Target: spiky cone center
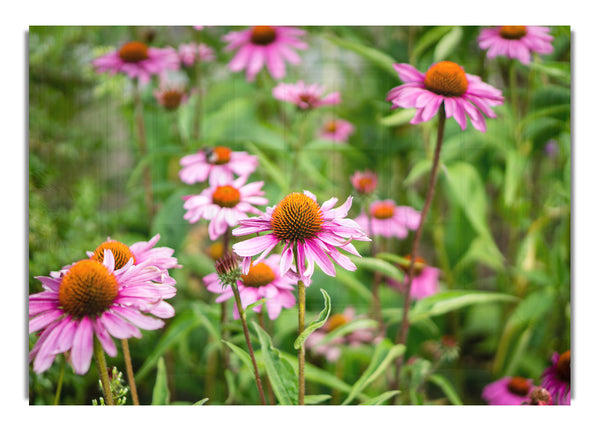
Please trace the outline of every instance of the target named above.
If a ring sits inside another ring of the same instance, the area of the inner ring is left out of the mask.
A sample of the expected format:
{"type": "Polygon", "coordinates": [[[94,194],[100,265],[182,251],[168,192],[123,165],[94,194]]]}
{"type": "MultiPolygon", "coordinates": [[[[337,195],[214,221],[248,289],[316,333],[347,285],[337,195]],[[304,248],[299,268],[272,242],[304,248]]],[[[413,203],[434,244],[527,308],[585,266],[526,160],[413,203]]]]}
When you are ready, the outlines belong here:
{"type": "Polygon", "coordinates": [[[212,195],[212,199],[213,203],[221,207],[226,208],[232,208],[236,206],[240,201],[241,196],[239,190],[234,187],[227,185],[222,186],[217,186],[215,190],[212,195]]]}
{"type": "Polygon", "coordinates": [[[526,26],[500,26],[500,36],[505,39],[512,40],[518,40],[522,38],[527,34],[527,30],[526,26]]]}
{"type": "Polygon", "coordinates": [[[145,43],[136,41],[132,41],[124,44],[120,49],[118,53],[119,57],[124,61],[130,63],[136,63],[148,59],[148,47],[145,43]]]}
{"type": "Polygon", "coordinates": [[[250,267],[248,274],[243,275],[241,276],[243,284],[248,287],[260,287],[265,286],[273,282],[276,277],[274,272],[265,262],[260,262],[250,267]]]}
{"type": "Polygon", "coordinates": [[[112,304],[118,293],[118,284],[114,275],[101,263],[95,260],[90,259],[80,261],[73,265],[63,277],[59,286],[59,304],[66,313],[77,319],[87,316],[93,317],[108,309],[112,304]]]}
{"type": "Polygon", "coordinates": [[[180,105],[183,98],[184,93],[182,91],[175,89],[171,89],[165,91],[162,95],[162,101],[163,105],[167,110],[171,111],[177,109],[180,105]]]}
{"type": "Polygon", "coordinates": [[[215,268],[220,281],[223,286],[230,286],[240,280],[242,275],[240,264],[240,260],[239,256],[232,252],[228,252],[222,257],[217,260],[215,264],[215,268]]]}
{"type": "Polygon", "coordinates": [[[447,97],[460,97],[467,91],[468,83],[465,73],[461,66],[453,62],[447,61],[442,61],[431,66],[425,75],[424,85],[428,91],[447,97]]]}
{"type": "Polygon", "coordinates": [[[330,332],[348,323],[350,321],[344,315],[340,313],[336,313],[331,316],[330,317],[327,321],[326,328],[328,332],[330,332]]]}
{"type": "Polygon", "coordinates": [[[557,365],[557,369],[559,377],[564,381],[570,383],[571,375],[571,363],[570,359],[571,354],[569,350],[560,355],[557,365]]]}
{"type": "Polygon", "coordinates": [[[206,150],[207,160],[211,163],[217,165],[222,165],[228,163],[230,160],[231,154],[232,152],[230,148],[222,146],[217,146],[206,150]]]}
{"type": "Polygon", "coordinates": [[[516,395],[522,396],[526,396],[530,390],[531,386],[528,380],[522,377],[513,377],[508,383],[508,390],[512,393],[516,395]]]}
{"type": "Polygon", "coordinates": [[[133,263],[136,263],[135,257],[127,245],[115,240],[110,240],[105,242],[98,246],[93,255],[92,259],[97,261],[101,263],[104,261],[104,254],[107,249],[111,251],[113,255],[115,262],[115,270],[119,269],[123,267],[127,264],[130,259],[133,259],[133,263]]]}
{"type": "Polygon", "coordinates": [[[258,45],[265,46],[271,44],[275,40],[276,36],[275,29],[271,26],[253,26],[250,39],[253,44],[258,45]]]}
{"type": "Polygon", "coordinates": [[[370,210],[371,216],[375,218],[380,220],[392,218],[394,215],[395,209],[395,205],[390,202],[379,202],[372,205],[370,210]]]}
{"type": "Polygon", "coordinates": [[[335,120],[331,120],[326,123],[325,122],[324,130],[329,133],[333,134],[334,133],[338,130],[338,124],[335,120]]]}
{"type": "MultiPolygon", "coordinates": [[[[426,260],[418,255],[414,260],[414,267],[413,271],[415,276],[419,276],[422,272],[426,264],[426,260]]],[[[408,274],[410,264],[411,256],[410,254],[404,256],[404,259],[408,261],[407,263],[402,263],[398,264],[403,271],[408,274]]]]}
{"type": "Polygon", "coordinates": [[[315,237],[320,232],[323,222],[322,211],[318,204],[311,198],[301,193],[292,193],[284,198],[274,209],[272,214],[270,223],[274,234],[280,241],[301,241],[315,237]]]}

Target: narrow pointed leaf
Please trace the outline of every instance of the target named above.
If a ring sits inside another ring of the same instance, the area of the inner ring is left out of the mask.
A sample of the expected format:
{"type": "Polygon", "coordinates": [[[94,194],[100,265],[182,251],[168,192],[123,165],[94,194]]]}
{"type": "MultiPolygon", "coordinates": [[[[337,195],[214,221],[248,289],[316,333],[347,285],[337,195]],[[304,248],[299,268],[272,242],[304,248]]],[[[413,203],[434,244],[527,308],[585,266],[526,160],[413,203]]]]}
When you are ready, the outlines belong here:
{"type": "Polygon", "coordinates": [[[323,326],[327,320],[331,311],[331,300],[329,296],[324,289],[320,289],[325,301],[324,308],[320,313],[316,320],[310,323],[304,330],[296,339],[294,343],[294,348],[299,349],[304,343],[307,337],[313,332],[317,329],[323,326]]]}

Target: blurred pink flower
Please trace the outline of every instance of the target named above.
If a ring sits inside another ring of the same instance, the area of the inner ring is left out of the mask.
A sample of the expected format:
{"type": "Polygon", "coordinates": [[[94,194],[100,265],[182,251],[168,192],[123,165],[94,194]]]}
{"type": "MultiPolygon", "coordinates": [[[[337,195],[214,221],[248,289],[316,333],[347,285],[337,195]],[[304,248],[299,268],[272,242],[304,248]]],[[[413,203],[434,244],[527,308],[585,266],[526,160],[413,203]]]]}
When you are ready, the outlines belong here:
{"type": "Polygon", "coordinates": [[[346,120],[340,119],[331,119],[326,122],[322,128],[320,134],[320,138],[331,140],[337,142],[343,143],[348,141],[349,136],[354,133],[354,125],[346,120]]]}
{"type": "Polygon", "coordinates": [[[500,26],[496,27],[483,29],[478,37],[479,47],[484,50],[487,50],[487,57],[492,58],[500,56],[517,59],[523,64],[528,65],[531,60],[531,53],[548,54],[553,51],[552,43],[553,37],[549,34],[550,30],[548,27],[530,26],[500,26]]]}
{"type": "MultiPolygon", "coordinates": [[[[415,266],[413,279],[411,285],[410,297],[413,299],[419,300],[432,295],[439,291],[439,280],[440,270],[434,267],[428,266],[423,258],[417,257],[414,262],[420,266],[415,266]]],[[[395,290],[403,291],[404,283],[391,279],[387,281],[395,290]]],[[[408,273],[409,266],[399,265],[402,270],[406,273],[408,273]]],[[[407,255],[405,259],[410,260],[411,256],[407,255]]]]}
{"type": "MultiPolygon", "coordinates": [[[[272,320],[276,319],[283,308],[290,308],[295,305],[296,299],[293,293],[295,280],[287,275],[279,272],[280,255],[272,255],[258,263],[253,263],[250,267],[248,274],[242,275],[242,279],[237,282],[243,307],[245,308],[264,298],[268,316],[272,320]]],[[[215,302],[220,303],[233,297],[233,292],[230,286],[222,286],[217,273],[212,273],[202,278],[208,291],[219,294],[215,302]]],[[[239,310],[234,302],[233,315],[235,319],[239,319],[239,310]]],[[[262,303],[254,308],[255,312],[260,312],[262,308],[262,303]]]]}
{"type": "Polygon", "coordinates": [[[362,194],[369,194],[373,193],[377,186],[378,180],[377,174],[367,169],[364,172],[356,171],[350,178],[352,185],[356,191],[362,194]]]}
{"type": "Polygon", "coordinates": [[[392,108],[417,108],[416,113],[410,123],[415,124],[431,120],[437,113],[443,102],[446,116],[455,118],[461,129],[465,130],[468,116],[476,130],[483,132],[487,131],[483,114],[493,118],[497,117],[491,107],[502,104],[503,99],[501,91],[481,81],[479,77],[465,73],[462,67],[455,63],[447,61],[443,61],[432,65],[426,73],[422,73],[409,64],[393,64],[404,84],[394,88],[388,92],[387,100],[392,102],[392,108]]]}
{"type": "Polygon", "coordinates": [[[154,96],[159,104],[169,111],[175,111],[181,104],[186,103],[189,98],[189,95],[184,84],[180,83],[161,83],[160,87],[153,92],[154,96]]]}
{"type": "Polygon", "coordinates": [[[528,396],[533,388],[533,383],[532,379],[526,379],[522,377],[504,377],[485,386],[482,392],[482,397],[490,405],[521,405],[530,401],[528,396]]]}
{"type": "Polygon", "coordinates": [[[324,90],[323,86],[316,84],[307,85],[303,81],[299,81],[294,84],[279,83],[273,90],[273,95],[276,99],[289,102],[296,105],[303,110],[312,109],[326,105],[336,105],[342,102],[339,92],[331,93],[322,97],[324,90]]]}
{"type": "Polygon", "coordinates": [[[178,53],[181,61],[185,66],[190,66],[197,62],[204,62],[213,61],[215,58],[213,50],[208,46],[202,43],[198,44],[191,42],[192,43],[183,44],[179,45],[178,49],[178,53]]]}
{"type": "Polygon", "coordinates": [[[228,64],[231,71],[236,72],[246,69],[246,75],[247,81],[254,81],[257,74],[265,64],[271,76],[275,79],[281,79],[286,75],[285,61],[295,65],[299,64],[301,60],[295,49],[305,49],[309,46],[298,38],[304,35],[305,31],[292,27],[270,26],[255,26],[244,30],[231,32],[224,36],[223,40],[227,42],[226,51],[239,50],[228,64]]]}
{"type": "Polygon", "coordinates": [[[556,405],[570,405],[571,385],[571,352],[569,350],[559,355],[559,352],[554,352],[552,356],[552,365],[545,369],[541,377],[541,387],[545,388],[551,395],[556,405]]]}
{"type": "Polygon", "coordinates": [[[180,66],[179,61],[179,57],[175,49],[171,47],[161,48],[148,47],[144,42],[133,41],[124,44],[119,50],[111,52],[95,59],[92,62],[97,72],[109,72],[112,76],[118,72],[127,74],[130,78],[139,78],[140,83],[144,84],[149,82],[152,75],[157,75],[161,74],[167,70],[178,70],[180,66]]]}
{"type": "Polygon", "coordinates": [[[202,182],[208,179],[215,180],[233,181],[233,174],[241,176],[248,176],[255,170],[258,165],[258,158],[245,152],[232,151],[229,147],[217,146],[212,148],[201,149],[195,154],[184,156],[180,161],[182,168],[179,173],[180,180],[187,184],[192,184],[196,182],[202,182]]]}
{"type": "Polygon", "coordinates": [[[379,235],[385,237],[396,237],[402,239],[408,236],[408,230],[416,230],[420,222],[420,212],[408,206],[397,206],[393,200],[389,199],[385,200],[373,202],[369,208],[370,220],[363,211],[355,220],[368,235],[379,235]]]}
{"type": "Polygon", "coordinates": [[[210,239],[214,241],[224,233],[230,227],[238,225],[239,221],[248,217],[248,213],[259,215],[263,213],[253,205],[266,205],[269,201],[264,197],[264,192],[261,188],[265,182],[261,181],[245,184],[248,177],[242,176],[233,181],[219,180],[209,181],[209,187],[203,190],[201,194],[184,196],[184,207],[187,211],[184,215],[184,219],[194,223],[201,219],[210,220],[208,231],[210,239]]]}
{"type": "Polygon", "coordinates": [[[268,207],[265,214],[258,217],[240,220],[240,226],[232,231],[232,235],[239,236],[269,232],[266,234],[233,244],[233,251],[243,258],[242,271],[247,273],[252,256],[262,253],[254,262],[259,262],[279,244],[283,244],[282,257],[280,264],[280,273],[286,273],[296,260],[295,274],[308,284],[313,273],[315,262],[327,275],[335,276],[336,272],[331,259],[347,270],[356,271],[356,265],[346,256],[341,253],[338,248],[360,257],[350,240],[371,241],[353,220],[345,218],[352,204],[352,197],[348,198],[344,204],[334,209],[338,198],[331,198],[319,206],[315,196],[306,190],[304,194],[294,193],[288,195],[273,207],[268,207]],[[297,251],[297,260],[294,256],[297,251]]]}
{"type": "Polygon", "coordinates": [[[29,333],[43,331],[29,355],[35,373],[42,373],[51,366],[57,354],[69,352],[75,374],[84,374],[88,371],[93,353],[93,342],[96,337],[105,352],[112,357],[117,356],[117,349],[111,337],[126,339],[131,337],[142,338],[139,329],[154,330],[164,326],[164,322],[145,313],[162,318],[173,317],[174,308],[162,300],[174,297],[176,290],[172,284],[154,282],[161,271],[156,267],[136,265],[130,259],[121,269],[115,269],[115,260],[111,250],[105,250],[102,262],[91,259],[76,262],[67,269],[52,273],[50,277],[36,277],[42,284],[44,292],[29,295],[29,333]]]}

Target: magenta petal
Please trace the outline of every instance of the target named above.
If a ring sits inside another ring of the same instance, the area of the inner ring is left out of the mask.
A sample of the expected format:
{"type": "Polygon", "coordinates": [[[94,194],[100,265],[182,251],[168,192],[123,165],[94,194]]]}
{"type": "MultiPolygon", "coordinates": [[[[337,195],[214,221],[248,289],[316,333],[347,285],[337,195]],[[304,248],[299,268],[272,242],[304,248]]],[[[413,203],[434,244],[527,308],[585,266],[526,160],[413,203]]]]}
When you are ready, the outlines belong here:
{"type": "Polygon", "coordinates": [[[159,329],[164,326],[164,322],[162,320],[147,316],[137,311],[122,307],[120,308],[114,308],[113,311],[135,325],[142,329],[151,330],[159,329]]]}
{"type": "Polygon", "coordinates": [[[111,357],[115,357],[117,354],[117,350],[115,345],[111,337],[104,326],[97,319],[92,321],[94,333],[98,339],[101,344],[104,351],[111,357]]]}
{"type": "Polygon", "coordinates": [[[86,316],[84,316],[79,323],[79,325],[74,335],[73,344],[71,351],[71,359],[75,373],[82,375],[88,371],[93,354],[93,330],[91,320],[86,316]]]}
{"type": "Polygon", "coordinates": [[[253,256],[261,252],[270,247],[276,246],[280,241],[272,234],[265,235],[253,238],[237,243],[233,245],[233,251],[240,256],[253,256]]]}

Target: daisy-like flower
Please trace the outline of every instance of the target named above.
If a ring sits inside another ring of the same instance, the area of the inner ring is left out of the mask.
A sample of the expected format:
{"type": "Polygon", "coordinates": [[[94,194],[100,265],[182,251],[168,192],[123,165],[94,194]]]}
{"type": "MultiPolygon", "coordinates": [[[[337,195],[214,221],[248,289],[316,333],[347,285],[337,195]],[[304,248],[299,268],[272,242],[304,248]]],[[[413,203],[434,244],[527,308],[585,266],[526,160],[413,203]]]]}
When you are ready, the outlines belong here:
{"type": "Polygon", "coordinates": [[[201,194],[184,196],[184,207],[187,211],[183,217],[191,223],[194,223],[201,219],[210,220],[208,231],[210,239],[214,241],[226,232],[227,228],[238,225],[239,221],[248,217],[248,213],[258,215],[263,213],[253,205],[266,205],[269,201],[264,197],[264,192],[261,188],[265,182],[261,181],[246,184],[247,177],[243,176],[233,181],[211,181],[209,187],[203,190],[201,194]]]}
{"type": "Polygon", "coordinates": [[[368,169],[363,172],[359,171],[355,171],[355,172],[350,178],[352,185],[357,192],[361,194],[369,194],[373,193],[377,186],[378,180],[378,175],[368,169]]]}
{"type": "Polygon", "coordinates": [[[370,222],[368,217],[363,211],[355,220],[368,235],[377,235],[385,237],[396,237],[402,239],[408,236],[408,230],[416,230],[420,222],[420,212],[408,206],[397,206],[393,200],[387,199],[388,200],[376,201],[369,206],[370,222]]]}
{"type": "Polygon", "coordinates": [[[120,49],[94,59],[92,63],[98,72],[109,72],[112,76],[118,72],[127,74],[130,78],[139,78],[140,82],[144,84],[150,81],[152,75],[157,75],[169,70],[178,70],[180,66],[179,56],[173,47],[159,48],[150,47],[144,43],[137,41],[133,41],[124,44],[120,49]]]}
{"type": "Polygon", "coordinates": [[[541,386],[549,392],[557,405],[570,405],[571,381],[571,354],[569,350],[559,355],[559,352],[554,352],[552,358],[552,365],[547,368],[542,374],[541,379],[541,386]]]}
{"type": "Polygon", "coordinates": [[[212,181],[233,181],[233,174],[240,176],[248,176],[255,171],[258,165],[258,157],[241,151],[232,151],[229,147],[217,146],[212,148],[201,149],[195,154],[184,156],[180,161],[182,168],[179,172],[179,176],[182,182],[188,184],[192,184],[198,182],[202,182],[208,179],[212,181]]]}
{"type": "Polygon", "coordinates": [[[41,373],[49,368],[57,354],[69,352],[75,373],[84,374],[88,371],[93,353],[93,338],[97,338],[105,352],[112,357],[116,356],[117,350],[112,338],[125,339],[132,337],[141,338],[140,329],[153,330],[161,328],[165,322],[147,314],[163,318],[173,317],[174,308],[163,300],[173,297],[177,291],[173,285],[154,282],[161,270],[152,266],[134,265],[131,258],[121,269],[115,269],[115,259],[111,251],[107,248],[102,262],[92,259],[79,261],[63,271],[51,273],[50,277],[36,277],[42,284],[44,291],[29,296],[29,333],[43,331],[30,354],[34,372],[41,373]]]}
{"type": "Polygon", "coordinates": [[[336,105],[341,103],[341,97],[338,91],[323,96],[324,91],[324,87],[318,84],[305,84],[302,80],[295,83],[279,83],[273,90],[273,94],[274,98],[291,103],[303,110],[313,109],[325,105],[336,105]]]}
{"type": "Polygon", "coordinates": [[[191,42],[192,43],[183,44],[179,45],[178,49],[178,53],[182,64],[189,67],[190,66],[197,62],[206,62],[215,60],[214,51],[210,47],[202,43],[198,44],[191,42]]]}
{"type": "Polygon", "coordinates": [[[342,143],[347,142],[350,135],[354,134],[354,125],[346,120],[340,119],[331,119],[324,124],[322,128],[319,136],[324,139],[342,143]]]}
{"type": "Polygon", "coordinates": [[[534,388],[532,379],[528,379],[516,376],[518,377],[504,377],[489,384],[484,387],[482,393],[482,398],[491,405],[521,405],[530,401],[529,394],[534,388]]]}
{"type": "Polygon", "coordinates": [[[288,195],[273,207],[268,207],[265,214],[254,218],[240,220],[240,226],[232,231],[233,235],[239,236],[264,232],[269,233],[233,244],[234,252],[243,257],[242,270],[246,274],[250,267],[251,257],[261,253],[255,262],[260,262],[279,244],[283,244],[280,265],[280,273],[285,275],[295,261],[295,273],[308,285],[316,263],[327,275],[336,276],[335,268],[330,258],[344,268],[353,271],[357,269],[354,263],[346,256],[341,253],[338,248],[360,257],[351,240],[371,241],[360,229],[359,225],[351,219],[345,218],[352,204],[351,196],[338,208],[332,208],[337,202],[337,198],[331,198],[319,206],[314,194],[307,191],[303,193],[293,193],[288,195]],[[297,253],[297,259],[293,256],[297,253]]]}
{"type": "Polygon", "coordinates": [[[295,50],[303,50],[309,46],[298,38],[304,35],[305,31],[292,27],[270,26],[255,26],[241,31],[234,31],[224,35],[223,40],[229,44],[225,47],[226,51],[238,50],[228,65],[231,71],[236,72],[246,69],[246,81],[253,81],[265,64],[271,76],[275,79],[282,79],[286,73],[285,61],[295,65],[299,64],[301,60],[295,50]]]}
{"type": "MultiPolygon", "coordinates": [[[[419,300],[432,295],[439,291],[439,280],[440,270],[434,267],[428,266],[425,260],[420,257],[415,258],[414,277],[411,284],[410,297],[414,299],[419,300]]],[[[400,291],[404,287],[404,283],[399,282],[395,280],[389,280],[390,285],[400,291]]],[[[399,265],[402,270],[407,274],[409,269],[408,265],[399,265]]],[[[404,258],[410,261],[411,257],[412,256],[408,255],[404,258]]]]}
{"type": "Polygon", "coordinates": [[[376,329],[368,328],[360,328],[353,331],[342,336],[336,337],[325,343],[320,343],[329,333],[338,328],[364,316],[357,316],[354,307],[347,307],[343,312],[331,315],[323,326],[309,335],[305,343],[306,347],[319,355],[325,356],[328,362],[336,362],[341,355],[343,345],[354,347],[364,344],[376,344],[383,338],[378,334],[376,329]]]}
{"type": "Polygon", "coordinates": [[[488,50],[486,54],[488,58],[493,58],[497,56],[503,56],[516,59],[526,65],[530,63],[531,59],[531,53],[548,54],[553,51],[552,43],[554,37],[549,34],[550,30],[548,27],[530,26],[498,26],[500,27],[487,28],[483,29],[478,38],[479,47],[484,50],[488,50]]]}
{"type": "Polygon", "coordinates": [[[457,64],[449,61],[442,61],[431,66],[425,74],[408,64],[394,64],[394,68],[398,72],[400,79],[406,83],[394,88],[388,92],[387,100],[392,102],[392,108],[417,108],[416,113],[410,124],[415,124],[431,120],[437,113],[443,102],[446,116],[455,118],[461,129],[465,130],[468,116],[476,129],[485,133],[486,126],[483,114],[495,119],[496,115],[490,107],[502,104],[504,98],[499,90],[484,82],[477,76],[465,73],[464,69],[457,64]]]}
{"type": "MultiPolygon", "coordinates": [[[[248,274],[243,274],[237,282],[242,304],[244,308],[264,298],[268,317],[272,320],[276,319],[283,308],[292,308],[296,303],[296,299],[293,293],[295,280],[286,274],[281,274],[279,270],[280,255],[271,255],[262,262],[251,264],[248,274]]],[[[219,294],[215,302],[220,303],[232,298],[234,294],[230,286],[223,286],[216,272],[203,277],[207,290],[213,293],[219,294]]],[[[239,319],[239,311],[234,303],[233,312],[234,319],[239,319]]],[[[262,308],[262,303],[254,308],[255,312],[260,312],[262,308]]]]}
{"type": "Polygon", "coordinates": [[[159,104],[169,111],[175,111],[181,104],[186,103],[189,98],[189,96],[184,84],[178,83],[163,83],[160,87],[154,91],[154,95],[159,104]]]}

